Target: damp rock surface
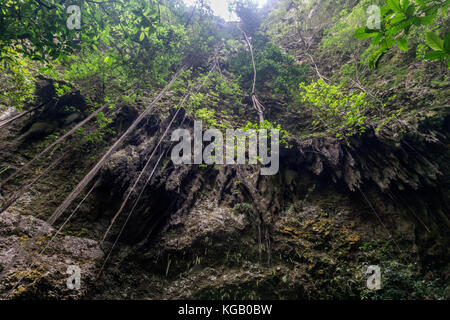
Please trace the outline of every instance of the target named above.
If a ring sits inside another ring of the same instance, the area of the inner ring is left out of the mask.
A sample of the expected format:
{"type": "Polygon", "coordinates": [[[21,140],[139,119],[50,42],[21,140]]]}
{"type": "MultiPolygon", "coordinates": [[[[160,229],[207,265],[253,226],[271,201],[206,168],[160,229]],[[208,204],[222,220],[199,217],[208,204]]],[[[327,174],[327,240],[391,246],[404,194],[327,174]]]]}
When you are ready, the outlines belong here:
{"type": "Polygon", "coordinates": [[[2,279],[0,283],[0,293],[3,298],[7,297],[11,299],[79,299],[87,294],[95,278],[98,265],[103,257],[103,253],[99,246],[97,241],[64,235],[59,235],[50,243],[56,230],[44,221],[30,216],[5,212],[0,215],[0,270],[2,279]],[[77,290],[75,280],[69,282],[74,284],[75,289],[69,289],[67,282],[74,272],[68,273],[69,267],[80,269],[80,286],[77,290]]]}

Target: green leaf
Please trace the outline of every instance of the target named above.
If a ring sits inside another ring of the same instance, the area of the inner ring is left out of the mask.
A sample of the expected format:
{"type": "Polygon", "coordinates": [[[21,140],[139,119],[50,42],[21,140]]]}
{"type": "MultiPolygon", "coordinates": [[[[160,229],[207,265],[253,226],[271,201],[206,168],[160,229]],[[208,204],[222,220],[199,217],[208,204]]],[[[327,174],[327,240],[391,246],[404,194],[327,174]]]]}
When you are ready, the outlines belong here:
{"type": "Polygon", "coordinates": [[[415,7],[414,4],[411,4],[406,10],[406,15],[407,17],[411,17],[413,16],[415,11],[415,7]]]}
{"type": "Polygon", "coordinates": [[[447,32],[444,42],[444,48],[447,53],[450,53],[450,31],[448,34],[447,32]]]}
{"type": "Polygon", "coordinates": [[[391,10],[388,6],[384,5],[386,6],[382,6],[380,9],[381,16],[383,17],[391,10]]]}
{"type": "Polygon", "coordinates": [[[436,51],[444,51],[444,43],[442,39],[440,39],[438,35],[437,35],[433,32],[427,32],[426,35],[426,42],[429,47],[436,51]]]}
{"type": "Polygon", "coordinates": [[[373,38],[372,43],[374,45],[375,45],[379,44],[382,39],[383,35],[380,33],[378,35],[373,38]]]}
{"type": "Polygon", "coordinates": [[[434,51],[425,55],[424,59],[431,60],[436,60],[443,59],[445,57],[445,53],[441,51],[434,51]]]}
{"type": "Polygon", "coordinates": [[[386,51],[390,49],[394,43],[394,41],[390,35],[388,35],[384,37],[380,44],[383,50],[384,49],[386,51]]]}
{"type": "Polygon", "coordinates": [[[143,32],[140,33],[139,41],[143,41],[145,37],[145,33],[143,32]]]}
{"type": "Polygon", "coordinates": [[[388,50],[384,48],[380,48],[371,55],[369,59],[369,66],[372,70],[373,69],[378,65],[379,60],[387,51],[388,50]]]}
{"type": "Polygon", "coordinates": [[[389,23],[391,24],[389,25],[394,25],[400,22],[401,22],[406,19],[406,16],[402,13],[401,12],[394,14],[390,19],[389,23]]]}
{"type": "Polygon", "coordinates": [[[354,37],[358,39],[365,39],[370,38],[375,36],[380,33],[376,31],[367,32],[368,29],[365,27],[361,27],[356,30],[354,34],[354,37]]]}
{"type": "Polygon", "coordinates": [[[104,60],[105,63],[109,66],[111,66],[113,62],[113,60],[110,56],[106,56],[104,60]]]}
{"type": "Polygon", "coordinates": [[[401,39],[398,41],[398,45],[400,49],[406,52],[408,52],[408,41],[405,39],[401,39]]]}
{"type": "Polygon", "coordinates": [[[436,13],[432,13],[434,14],[430,14],[423,17],[416,17],[417,20],[418,18],[418,22],[423,25],[427,25],[432,24],[436,16],[436,13]]]}
{"type": "Polygon", "coordinates": [[[397,34],[408,27],[409,25],[410,27],[411,22],[410,20],[406,20],[388,29],[387,28],[386,35],[395,35],[397,34]]]}
{"type": "Polygon", "coordinates": [[[386,3],[389,8],[396,12],[402,11],[399,3],[399,0],[386,0],[386,3]]]}
{"type": "Polygon", "coordinates": [[[401,7],[404,11],[405,10],[407,9],[409,4],[409,0],[401,0],[401,7]]]}

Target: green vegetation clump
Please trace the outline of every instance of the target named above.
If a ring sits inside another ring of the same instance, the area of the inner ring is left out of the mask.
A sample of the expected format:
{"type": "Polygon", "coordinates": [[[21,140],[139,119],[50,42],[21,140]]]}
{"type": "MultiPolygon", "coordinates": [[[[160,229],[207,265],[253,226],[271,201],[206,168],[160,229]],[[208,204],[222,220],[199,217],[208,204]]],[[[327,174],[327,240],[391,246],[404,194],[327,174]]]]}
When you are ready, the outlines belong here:
{"type": "MultiPolygon", "coordinates": [[[[257,78],[256,87],[259,92],[270,92],[274,98],[282,98],[288,100],[293,98],[296,87],[298,83],[305,80],[305,76],[308,66],[304,66],[297,64],[291,56],[283,53],[280,48],[270,43],[267,37],[259,34],[253,38],[257,78]]],[[[253,71],[250,53],[242,46],[228,61],[230,71],[234,74],[239,76],[239,81],[241,85],[245,90],[250,91],[253,77],[253,71]]]]}
{"type": "Polygon", "coordinates": [[[9,107],[13,107],[21,111],[25,103],[34,101],[35,80],[32,62],[14,49],[15,48],[5,48],[4,51],[0,51],[0,110],[9,107]]]}
{"type": "Polygon", "coordinates": [[[364,26],[357,29],[354,34],[356,38],[361,39],[372,38],[372,45],[377,46],[377,50],[373,52],[369,58],[369,64],[372,68],[376,66],[380,57],[387,53],[395,43],[402,50],[408,52],[409,48],[409,34],[415,27],[432,26],[425,28],[425,42],[431,50],[423,59],[438,60],[447,60],[450,69],[450,34],[440,23],[439,19],[442,15],[446,20],[447,11],[450,5],[450,1],[420,0],[386,0],[386,5],[379,7],[380,21],[380,25],[364,26]],[[443,39],[435,32],[438,30],[443,30],[443,39]]]}
{"type": "Polygon", "coordinates": [[[419,272],[419,267],[417,263],[412,263],[406,264],[393,260],[388,260],[381,262],[380,267],[382,271],[382,286],[381,290],[370,290],[366,288],[361,291],[360,298],[364,300],[409,300],[413,299],[438,300],[444,299],[445,295],[445,288],[442,284],[442,279],[428,279],[423,277],[419,272]]]}
{"type": "Polygon", "coordinates": [[[337,138],[342,139],[355,135],[364,133],[367,129],[367,115],[371,109],[371,104],[367,101],[365,93],[351,93],[347,94],[342,87],[328,84],[321,79],[308,85],[301,83],[299,96],[302,101],[308,103],[312,109],[312,114],[314,119],[312,124],[318,128],[324,130],[328,130],[335,134],[337,138]]]}

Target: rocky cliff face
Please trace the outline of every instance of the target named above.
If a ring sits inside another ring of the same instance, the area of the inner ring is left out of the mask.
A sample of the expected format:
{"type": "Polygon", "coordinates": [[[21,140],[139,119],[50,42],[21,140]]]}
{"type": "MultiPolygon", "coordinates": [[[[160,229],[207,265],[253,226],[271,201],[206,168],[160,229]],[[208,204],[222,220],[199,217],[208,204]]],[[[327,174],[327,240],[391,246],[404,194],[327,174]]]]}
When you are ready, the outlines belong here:
{"type": "MultiPolygon", "coordinates": [[[[174,166],[168,155],[169,137],[159,152],[163,157],[122,233],[120,233],[135,200],[144,186],[139,184],[105,242],[101,242],[102,236],[158,141],[168,122],[158,114],[153,114],[147,120],[108,162],[97,176],[93,191],[58,236],[49,242],[73,209],[72,207],[53,228],[44,221],[105,150],[97,147],[87,151],[73,150],[63,163],[40,180],[0,216],[0,293],[7,298],[52,298],[75,299],[101,298],[122,299],[272,299],[391,298],[442,298],[448,296],[448,178],[448,117],[418,123],[417,131],[395,139],[387,132],[368,132],[348,145],[331,138],[290,139],[280,155],[280,173],[272,177],[262,177],[255,166],[174,166]],[[383,271],[384,290],[375,292],[367,291],[365,273],[368,265],[380,265],[383,271]],[[71,264],[81,268],[81,290],[67,289],[67,269],[71,264]],[[99,277],[100,271],[112,247],[112,252],[99,277]],[[113,246],[120,232],[119,242],[113,246]]],[[[30,124],[36,121],[35,117],[22,120],[15,127],[2,131],[2,156],[3,177],[38,153],[47,142],[38,135],[29,136],[30,124]]],[[[28,176],[20,176],[2,187],[3,200],[9,199],[17,188],[30,182],[39,171],[28,176]]],[[[121,131],[138,113],[132,105],[115,115],[114,129],[121,131]]],[[[192,120],[181,115],[174,125],[189,128],[192,120]]],[[[41,118],[46,126],[55,127],[54,119],[41,118]]],[[[42,160],[38,169],[43,168],[51,158],[42,160]]]]}
{"type": "MultiPolygon", "coordinates": [[[[127,297],[138,298],[304,298],[352,298],[366,295],[364,272],[369,264],[379,264],[395,270],[385,279],[393,291],[387,294],[408,296],[401,287],[415,286],[427,276],[430,286],[440,286],[431,279],[446,274],[446,242],[448,226],[446,211],[445,162],[433,160],[431,154],[445,152],[443,144],[413,135],[394,142],[375,134],[369,134],[347,146],[334,139],[320,138],[299,142],[291,140],[291,148],[282,151],[279,176],[261,177],[257,167],[175,167],[168,161],[148,189],[140,209],[131,220],[121,249],[110,267],[118,273],[122,267],[131,271],[126,283],[106,275],[104,284],[108,297],[114,297],[117,292],[127,292],[127,297]]],[[[120,172],[129,174],[143,165],[143,157],[128,150],[117,157],[105,172],[109,179],[106,185],[117,185],[127,179],[120,172]]],[[[431,297],[438,291],[415,288],[413,294],[431,297]]]]}
{"type": "Polygon", "coordinates": [[[57,231],[45,222],[30,215],[25,215],[3,212],[0,218],[0,266],[2,280],[0,284],[0,291],[8,298],[13,299],[19,297],[23,299],[58,299],[63,297],[67,299],[79,299],[85,296],[91,286],[93,286],[96,275],[96,264],[103,258],[103,253],[98,244],[95,240],[64,235],[59,236],[50,243],[50,241],[57,231]],[[71,266],[77,266],[82,270],[83,280],[79,290],[70,290],[67,284],[67,279],[72,275],[71,266]]]}

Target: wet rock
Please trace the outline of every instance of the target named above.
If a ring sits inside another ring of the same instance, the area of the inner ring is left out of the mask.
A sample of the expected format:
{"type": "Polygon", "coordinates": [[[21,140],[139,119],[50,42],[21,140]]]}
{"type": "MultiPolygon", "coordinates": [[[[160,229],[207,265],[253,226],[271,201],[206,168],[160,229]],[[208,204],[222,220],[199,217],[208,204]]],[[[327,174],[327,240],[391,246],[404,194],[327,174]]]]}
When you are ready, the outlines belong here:
{"type": "Polygon", "coordinates": [[[97,242],[93,240],[61,235],[49,243],[56,230],[45,222],[31,216],[25,216],[7,212],[0,214],[0,267],[1,271],[0,294],[3,298],[7,297],[11,299],[78,299],[83,297],[91,288],[98,269],[98,265],[104,255],[97,242]],[[67,280],[71,274],[67,274],[69,266],[78,266],[81,272],[80,283],[80,289],[68,289],[67,280]]]}

